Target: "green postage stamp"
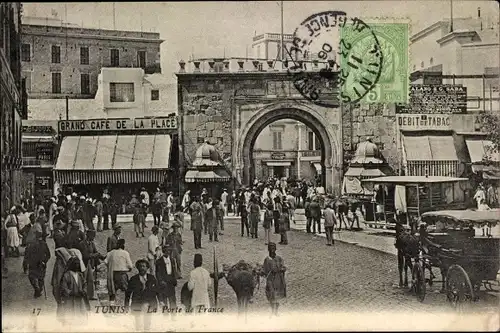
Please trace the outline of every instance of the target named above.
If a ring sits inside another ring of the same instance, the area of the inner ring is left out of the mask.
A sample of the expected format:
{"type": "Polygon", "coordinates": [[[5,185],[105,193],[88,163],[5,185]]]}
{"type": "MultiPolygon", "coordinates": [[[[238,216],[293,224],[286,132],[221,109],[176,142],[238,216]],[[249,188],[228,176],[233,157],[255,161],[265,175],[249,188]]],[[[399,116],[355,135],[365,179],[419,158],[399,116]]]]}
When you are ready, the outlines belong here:
{"type": "Polygon", "coordinates": [[[339,53],[340,57],[340,69],[341,91],[344,101],[358,101],[365,104],[378,103],[408,103],[409,75],[409,23],[395,22],[369,21],[368,19],[361,24],[347,24],[341,28],[340,35],[341,40],[339,53]]]}

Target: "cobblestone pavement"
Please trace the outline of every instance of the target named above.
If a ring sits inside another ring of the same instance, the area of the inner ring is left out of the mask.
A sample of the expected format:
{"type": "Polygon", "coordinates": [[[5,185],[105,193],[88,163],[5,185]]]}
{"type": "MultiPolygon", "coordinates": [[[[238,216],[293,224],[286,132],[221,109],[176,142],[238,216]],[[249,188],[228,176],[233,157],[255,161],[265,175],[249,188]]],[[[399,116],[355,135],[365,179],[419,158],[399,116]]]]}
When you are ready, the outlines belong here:
{"type": "MultiPolygon", "coordinates": [[[[334,248],[326,246],[324,237],[314,237],[301,231],[290,231],[289,236],[289,246],[278,245],[278,255],[282,256],[288,269],[286,276],[288,297],[282,306],[282,311],[293,310],[322,312],[327,311],[407,311],[424,312],[434,316],[439,312],[449,310],[445,295],[436,293],[441,284],[434,284],[423,303],[418,302],[408,291],[395,288],[398,279],[396,257],[389,254],[336,241],[334,248]]],[[[185,243],[182,258],[182,267],[183,279],[179,281],[177,299],[180,304],[180,290],[193,266],[192,262],[194,253],[202,253],[204,260],[203,266],[209,270],[213,271],[213,246],[217,247],[218,259],[220,267],[224,263],[233,264],[242,259],[251,262],[262,263],[267,254],[267,248],[264,244],[264,230],[260,227],[258,240],[240,236],[239,226],[235,223],[226,224],[224,235],[219,236],[220,242],[208,242],[208,236],[203,236],[201,250],[194,251],[192,233],[188,230],[184,230],[183,237],[185,243]]],[[[32,296],[33,292],[26,275],[22,273],[21,264],[23,258],[8,258],[7,262],[10,272],[2,282],[3,313],[25,314],[39,307],[46,313],[55,310],[55,304],[50,283],[54,261],[53,256],[48,265],[46,280],[48,299],[41,298],[34,300],[32,296]]],[[[126,240],[126,248],[130,253],[133,261],[146,256],[147,241],[152,223],[146,231],[146,238],[136,238],[131,222],[123,225],[123,233],[126,240]]],[[[232,312],[236,310],[236,296],[225,280],[221,280],[219,287],[219,307],[224,307],[224,312],[232,312]]],[[[265,282],[263,279],[260,290],[256,291],[255,303],[251,305],[251,311],[268,312],[268,304],[264,293],[265,282]]],[[[493,309],[498,305],[498,299],[490,295],[480,295],[484,297],[474,306],[475,311],[485,311],[493,309]]],[[[105,253],[106,238],[112,231],[98,233],[96,240],[100,252],[105,253]]],[[[272,240],[279,243],[279,235],[272,234],[272,240]]],[[[123,293],[119,294],[118,303],[123,302],[123,293]]],[[[53,241],[49,239],[48,242],[53,254],[53,241]]]]}

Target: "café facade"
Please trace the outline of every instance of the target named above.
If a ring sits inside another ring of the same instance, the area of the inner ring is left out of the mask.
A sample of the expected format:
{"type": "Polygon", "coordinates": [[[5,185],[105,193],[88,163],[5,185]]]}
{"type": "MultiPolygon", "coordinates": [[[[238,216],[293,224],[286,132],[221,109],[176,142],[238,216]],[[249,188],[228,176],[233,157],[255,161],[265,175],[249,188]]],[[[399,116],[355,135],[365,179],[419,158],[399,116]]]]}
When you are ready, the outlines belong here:
{"type": "Polygon", "coordinates": [[[164,117],[126,118],[75,120],[62,120],[58,122],[58,130],[60,141],[59,153],[54,169],[55,191],[66,194],[75,192],[79,194],[87,193],[94,198],[101,195],[106,190],[113,196],[117,198],[130,198],[131,194],[136,194],[143,186],[148,192],[153,193],[159,185],[167,191],[178,191],[177,175],[179,154],[178,149],[177,117],[174,113],[164,117]]]}

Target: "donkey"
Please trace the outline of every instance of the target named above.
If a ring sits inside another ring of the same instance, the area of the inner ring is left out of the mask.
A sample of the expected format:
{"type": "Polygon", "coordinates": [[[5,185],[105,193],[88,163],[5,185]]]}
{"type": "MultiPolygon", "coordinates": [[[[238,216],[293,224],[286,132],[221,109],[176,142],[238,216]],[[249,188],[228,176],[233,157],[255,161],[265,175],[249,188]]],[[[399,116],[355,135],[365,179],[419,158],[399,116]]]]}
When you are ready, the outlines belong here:
{"type": "Polygon", "coordinates": [[[226,280],[236,293],[238,305],[238,314],[247,313],[248,308],[248,304],[252,302],[255,287],[260,287],[260,274],[261,268],[259,264],[253,266],[242,260],[237,263],[238,264],[231,266],[223,264],[223,272],[226,280]]]}

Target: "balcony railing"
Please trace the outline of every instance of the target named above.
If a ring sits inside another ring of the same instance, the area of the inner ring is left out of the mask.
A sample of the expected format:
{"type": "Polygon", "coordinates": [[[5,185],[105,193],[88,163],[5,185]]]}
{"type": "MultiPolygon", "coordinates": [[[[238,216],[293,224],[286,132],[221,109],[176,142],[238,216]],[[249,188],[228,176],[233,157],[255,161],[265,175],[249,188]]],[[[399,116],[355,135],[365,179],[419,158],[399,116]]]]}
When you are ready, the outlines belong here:
{"type": "Polygon", "coordinates": [[[49,167],[53,166],[53,161],[51,160],[42,160],[35,157],[22,157],[23,167],[49,167]]]}
{"type": "Polygon", "coordinates": [[[303,157],[314,157],[321,156],[321,150],[307,150],[305,151],[301,151],[302,158],[303,157]]]}
{"type": "Polygon", "coordinates": [[[407,175],[412,176],[435,176],[458,177],[459,175],[459,170],[460,162],[456,161],[408,161],[407,166],[407,175]]]}

